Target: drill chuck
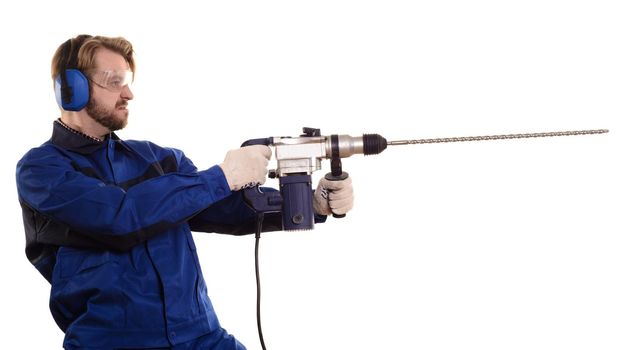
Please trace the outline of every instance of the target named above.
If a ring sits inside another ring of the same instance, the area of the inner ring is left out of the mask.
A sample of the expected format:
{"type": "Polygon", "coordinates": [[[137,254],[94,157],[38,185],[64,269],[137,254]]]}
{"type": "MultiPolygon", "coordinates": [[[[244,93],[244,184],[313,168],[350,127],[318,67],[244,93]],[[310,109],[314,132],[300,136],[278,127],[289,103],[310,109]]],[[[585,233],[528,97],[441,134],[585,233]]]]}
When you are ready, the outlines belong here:
{"type": "Polygon", "coordinates": [[[387,140],[383,137],[377,134],[365,134],[362,136],[338,135],[333,135],[327,138],[327,158],[332,158],[336,156],[343,158],[349,157],[355,154],[362,154],[367,155],[378,154],[387,148],[387,140]]]}
{"type": "Polygon", "coordinates": [[[363,134],[364,155],[379,154],[387,148],[387,140],[383,137],[377,134],[363,134]]]}

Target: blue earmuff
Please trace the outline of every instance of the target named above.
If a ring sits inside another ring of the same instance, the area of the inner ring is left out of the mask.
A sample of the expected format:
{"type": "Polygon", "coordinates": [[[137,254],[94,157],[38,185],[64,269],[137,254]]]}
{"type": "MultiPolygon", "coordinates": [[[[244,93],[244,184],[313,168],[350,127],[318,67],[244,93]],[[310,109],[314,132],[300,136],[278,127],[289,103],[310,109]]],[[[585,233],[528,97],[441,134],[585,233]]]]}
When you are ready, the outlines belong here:
{"type": "Polygon", "coordinates": [[[88,79],[81,71],[77,69],[78,61],[78,53],[80,48],[85,41],[92,37],[89,35],[80,35],[75,38],[67,40],[62,46],[61,50],[60,67],[60,73],[55,79],[55,92],[56,100],[59,106],[68,111],[81,111],[88,103],[90,95],[89,90],[89,83],[88,79]]]}
{"type": "Polygon", "coordinates": [[[84,108],[87,104],[89,100],[89,82],[85,75],[80,71],[76,69],[65,69],[55,80],[55,90],[56,100],[59,106],[68,111],[78,111],[84,108]],[[63,80],[62,75],[65,75],[66,83],[64,87],[63,80]]]}

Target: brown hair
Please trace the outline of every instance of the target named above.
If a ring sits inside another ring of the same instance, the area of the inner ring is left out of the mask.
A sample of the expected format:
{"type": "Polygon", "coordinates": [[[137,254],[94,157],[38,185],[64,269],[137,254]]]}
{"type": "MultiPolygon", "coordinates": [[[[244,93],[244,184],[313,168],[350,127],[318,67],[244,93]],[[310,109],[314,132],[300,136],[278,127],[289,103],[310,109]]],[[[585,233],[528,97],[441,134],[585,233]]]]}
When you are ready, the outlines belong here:
{"type": "Polygon", "coordinates": [[[128,63],[131,71],[135,73],[134,51],[131,43],[122,37],[111,37],[83,35],[79,35],[74,38],[68,40],[58,47],[52,59],[51,71],[53,81],[60,73],[61,69],[74,68],[84,72],[95,67],[95,54],[98,48],[106,48],[123,56],[128,63]]]}

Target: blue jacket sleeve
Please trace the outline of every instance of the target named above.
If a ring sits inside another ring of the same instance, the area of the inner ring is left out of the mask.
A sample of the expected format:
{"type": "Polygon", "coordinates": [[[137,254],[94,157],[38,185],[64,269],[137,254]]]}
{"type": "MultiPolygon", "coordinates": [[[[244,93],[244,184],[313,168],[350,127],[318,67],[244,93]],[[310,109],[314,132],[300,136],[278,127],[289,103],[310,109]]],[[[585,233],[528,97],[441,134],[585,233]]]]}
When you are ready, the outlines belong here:
{"type": "Polygon", "coordinates": [[[204,171],[198,171],[180,152],[176,155],[178,160],[178,171],[155,177],[130,187],[127,191],[117,186],[106,183],[75,170],[69,158],[65,157],[53,147],[41,147],[30,151],[17,165],[16,179],[20,200],[24,205],[41,214],[100,241],[112,240],[123,249],[145,240],[154,235],[182,223],[212,204],[225,198],[231,194],[228,185],[220,167],[215,166],[204,171]]]}

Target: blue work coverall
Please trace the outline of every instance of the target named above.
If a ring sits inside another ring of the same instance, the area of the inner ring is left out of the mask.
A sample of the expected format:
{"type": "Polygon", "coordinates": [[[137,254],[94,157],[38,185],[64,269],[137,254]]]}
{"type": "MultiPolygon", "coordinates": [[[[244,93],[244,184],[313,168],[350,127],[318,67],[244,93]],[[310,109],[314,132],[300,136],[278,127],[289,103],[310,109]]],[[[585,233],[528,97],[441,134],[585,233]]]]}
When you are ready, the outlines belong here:
{"type": "MultiPolygon", "coordinates": [[[[176,348],[200,339],[205,343],[215,344],[210,349],[244,349],[241,345],[221,328],[207,293],[191,231],[215,232],[239,235],[253,233],[255,229],[255,215],[244,203],[240,192],[231,192],[221,168],[217,165],[200,172],[181,151],[142,141],[122,141],[113,132],[103,142],[90,138],[55,120],[51,140],[29,151],[18,163],[16,177],[20,203],[22,207],[26,237],[26,254],[29,260],[51,284],[50,309],[57,324],[65,333],[64,348],[69,349],[176,348]]],[[[265,216],[263,231],[281,230],[281,216],[277,213],[265,216]]]]}

